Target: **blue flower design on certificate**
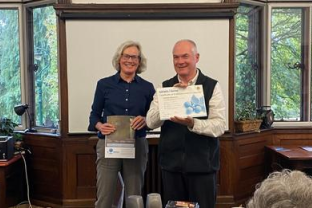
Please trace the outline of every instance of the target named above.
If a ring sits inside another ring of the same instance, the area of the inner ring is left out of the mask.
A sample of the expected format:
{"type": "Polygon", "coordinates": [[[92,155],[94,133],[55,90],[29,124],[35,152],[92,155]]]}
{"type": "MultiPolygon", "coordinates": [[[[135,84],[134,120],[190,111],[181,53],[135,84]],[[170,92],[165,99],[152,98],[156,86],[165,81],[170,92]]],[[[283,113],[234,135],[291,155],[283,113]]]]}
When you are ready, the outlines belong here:
{"type": "Polygon", "coordinates": [[[194,95],[191,97],[191,101],[186,101],[184,104],[184,105],[186,112],[187,115],[194,114],[198,114],[198,113],[206,111],[205,104],[205,102],[204,97],[199,97],[199,98],[194,95]]]}

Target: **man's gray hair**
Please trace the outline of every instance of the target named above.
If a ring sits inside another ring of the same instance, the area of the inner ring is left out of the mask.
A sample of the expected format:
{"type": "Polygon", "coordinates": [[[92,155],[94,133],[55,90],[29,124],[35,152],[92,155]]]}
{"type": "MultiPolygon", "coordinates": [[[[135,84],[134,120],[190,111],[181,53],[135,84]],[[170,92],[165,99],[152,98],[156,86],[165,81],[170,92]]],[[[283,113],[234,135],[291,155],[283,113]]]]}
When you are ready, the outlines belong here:
{"type": "Polygon", "coordinates": [[[140,44],[137,42],[132,41],[129,41],[122,43],[117,49],[113,57],[112,62],[113,67],[118,71],[120,71],[120,67],[119,63],[123,52],[124,50],[130,47],[137,47],[139,51],[139,65],[137,70],[136,73],[141,73],[146,70],[146,62],[147,62],[145,57],[142,52],[142,48],[140,44]]]}
{"type": "Polygon", "coordinates": [[[197,47],[196,43],[192,40],[188,39],[182,39],[178,41],[177,41],[174,46],[175,47],[178,43],[183,42],[189,42],[193,47],[193,48],[192,50],[194,54],[198,53],[197,47]]]}
{"type": "Polygon", "coordinates": [[[307,208],[312,207],[312,178],[304,173],[300,171],[292,171],[286,169],[280,172],[274,172],[269,175],[262,183],[257,184],[256,189],[254,195],[247,204],[247,208],[307,208]]]}

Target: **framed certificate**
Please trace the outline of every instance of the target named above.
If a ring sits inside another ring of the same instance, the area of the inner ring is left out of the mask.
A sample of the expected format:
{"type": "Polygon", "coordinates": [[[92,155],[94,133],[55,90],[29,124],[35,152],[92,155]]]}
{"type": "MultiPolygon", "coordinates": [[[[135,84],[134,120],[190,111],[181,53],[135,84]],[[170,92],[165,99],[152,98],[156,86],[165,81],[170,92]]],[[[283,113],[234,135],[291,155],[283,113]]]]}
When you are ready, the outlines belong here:
{"type": "Polygon", "coordinates": [[[116,129],[116,131],[111,134],[107,135],[105,139],[105,158],[135,158],[135,132],[136,131],[131,128],[131,120],[135,117],[131,116],[108,116],[107,118],[107,122],[114,125],[116,129]]]}
{"type": "Polygon", "coordinates": [[[203,117],[207,116],[206,108],[202,85],[194,85],[184,88],[176,87],[172,87],[158,88],[156,93],[158,98],[159,104],[160,120],[167,120],[174,116],[178,116],[183,118],[190,117],[203,117]]]}

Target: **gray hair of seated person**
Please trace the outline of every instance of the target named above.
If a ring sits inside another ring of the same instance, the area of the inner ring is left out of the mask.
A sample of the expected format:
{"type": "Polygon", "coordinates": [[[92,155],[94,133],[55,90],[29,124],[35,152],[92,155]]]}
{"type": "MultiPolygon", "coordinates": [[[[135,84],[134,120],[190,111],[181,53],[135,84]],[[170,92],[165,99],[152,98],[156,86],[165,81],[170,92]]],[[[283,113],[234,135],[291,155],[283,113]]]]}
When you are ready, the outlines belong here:
{"type": "Polygon", "coordinates": [[[135,47],[138,49],[139,53],[139,57],[140,57],[139,61],[139,65],[136,72],[138,75],[146,70],[147,60],[142,51],[142,47],[141,47],[140,43],[133,41],[127,41],[123,43],[117,48],[117,49],[113,57],[112,62],[113,67],[118,71],[120,71],[120,65],[119,63],[124,50],[130,47],[135,47]]]}
{"type": "Polygon", "coordinates": [[[253,197],[251,198],[246,207],[249,208],[307,208],[312,207],[312,178],[308,176],[304,173],[296,170],[292,171],[286,169],[280,172],[274,172],[269,175],[263,182],[256,185],[256,190],[253,197]]]}

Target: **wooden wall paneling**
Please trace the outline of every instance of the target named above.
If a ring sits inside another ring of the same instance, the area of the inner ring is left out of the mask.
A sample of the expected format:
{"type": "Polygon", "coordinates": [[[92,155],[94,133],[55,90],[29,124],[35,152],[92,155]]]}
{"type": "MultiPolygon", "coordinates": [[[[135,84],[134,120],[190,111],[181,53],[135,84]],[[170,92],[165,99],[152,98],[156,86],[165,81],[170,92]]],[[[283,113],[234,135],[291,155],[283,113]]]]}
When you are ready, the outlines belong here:
{"type": "Polygon", "coordinates": [[[268,144],[271,138],[272,131],[265,131],[267,132],[256,133],[252,133],[230,136],[221,137],[221,159],[220,180],[218,194],[218,200],[217,207],[228,207],[237,206],[246,202],[253,192],[256,184],[262,180],[265,176],[265,145],[268,144]]]}
{"type": "Polygon", "coordinates": [[[279,145],[312,145],[312,139],[306,138],[297,138],[297,140],[294,136],[293,138],[285,139],[281,139],[279,145]]]}
{"type": "Polygon", "coordinates": [[[157,159],[158,153],[158,145],[149,145],[148,162],[146,171],[145,176],[145,184],[143,192],[143,197],[146,197],[147,194],[152,193],[161,193],[161,185],[160,187],[161,182],[160,173],[160,169],[158,165],[158,157],[157,159]]]}
{"type": "Polygon", "coordinates": [[[235,146],[236,144],[232,137],[228,137],[224,138],[220,138],[220,152],[221,156],[220,160],[221,162],[219,174],[219,181],[217,203],[217,207],[230,207],[234,206],[235,202],[234,195],[234,191],[233,187],[235,187],[235,184],[237,180],[238,175],[237,156],[236,157],[237,153],[236,154],[237,149],[235,146]]]}
{"type": "Polygon", "coordinates": [[[29,147],[32,153],[25,158],[27,159],[28,173],[31,193],[31,197],[38,200],[47,201],[55,203],[61,203],[62,193],[62,179],[61,150],[61,146],[59,142],[59,137],[37,135],[29,134],[25,134],[24,139],[26,147],[29,147]]]}
{"type": "Polygon", "coordinates": [[[95,164],[96,158],[96,154],[92,153],[93,154],[89,154],[83,153],[85,154],[78,154],[77,157],[77,198],[94,198],[95,194],[96,170],[94,166],[90,164],[95,164]],[[91,187],[92,191],[89,191],[91,187]]]}
{"type": "Polygon", "coordinates": [[[235,188],[235,197],[238,199],[243,199],[245,200],[249,198],[255,189],[255,185],[263,180],[265,176],[265,145],[267,145],[270,138],[270,132],[262,132],[260,133],[249,134],[247,137],[238,139],[238,144],[239,170],[240,172],[237,186],[235,188]]]}
{"type": "Polygon", "coordinates": [[[148,162],[146,171],[145,176],[145,181],[142,194],[144,199],[146,198],[147,194],[152,193],[157,193],[161,194],[162,192],[162,187],[161,172],[160,168],[158,164],[158,138],[154,137],[156,138],[148,138],[149,145],[149,149],[148,162]]]}
{"type": "Polygon", "coordinates": [[[96,168],[95,163],[96,157],[95,146],[98,138],[94,137],[87,136],[85,137],[79,137],[75,138],[65,139],[63,144],[64,148],[64,156],[63,158],[66,169],[64,172],[64,176],[66,179],[64,182],[64,205],[69,206],[81,206],[82,204],[93,207],[95,199],[96,193],[96,168]]]}
{"type": "MultiPolygon", "coordinates": [[[[25,142],[31,149],[33,153],[29,158],[31,169],[30,167],[31,185],[32,186],[31,193],[32,199],[37,205],[50,206],[55,208],[62,207],[94,207],[96,192],[96,172],[95,159],[96,159],[95,146],[98,138],[87,136],[70,136],[66,138],[53,138],[42,136],[26,135],[25,142]]],[[[161,181],[160,172],[157,161],[157,145],[155,138],[150,138],[151,144],[149,148],[149,161],[146,174],[146,183],[144,189],[144,198],[149,193],[155,192],[160,194],[161,190],[161,181]]]]}
{"type": "Polygon", "coordinates": [[[220,184],[219,193],[225,194],[225,195],[229,194],[233,194],[233,188],[232,190],[233,184],[233,180],[235,176],[236,164],[236,157],[235,159],[236,152],[235,143],[232,138],[229,139],[220,141],[220,152],[221,156],[220,161],[221,159],[220,172],[220,184]],[[222,176],[226,175],[229,177],[224,177],[222,176]],[[233,175],[234,172],[234,176],[233,175]]]}
{"type": "MultiPolygon", "coordinates": [[[[87,135],[70,135],[64,138],[29,134],[25,134],[25,142],[31,149],[33,154],[28,157],[29,175],[31,183],[31,196],[33,201],[39,202],[43,205],[52,204],[54,208],[61,207],[93,207],[96,189],[95,186],[95,161],[96,157],[94,148],[98,138],[87,135]]],[[[252,194],[256,184],[264,179],[267,173],[265,172],[266,162],[271,163],[266,158],[264,145],[273,144],[273,139],[282,143],[286,141],[290,144],[311,144],[311,132],[308,130],[300,130],[292,134],[288,131],[277,129],[273,129],[259,133],[238,134],[236,135],[226,134],[220,139],[221,149],[221,168],[219,173],[217,207],[220,208],[226,208],[239,205],[247,201],[252,194]]],[[[158,138],[149,138],[149,160],[146,174],[144,192],[144,197],[149,193],[154,192],[161,193],[161,176],[157,159],[157,148],[158,138]]]]}
{"type": "Polygon", "coordinates": [[[272,143],[272,145],[312,145],[312,131],[311,129],[306,127],[300,128],[293,128],[288,127],[290,128],[283,128],[275,129],[274,132],[275,132],[274,137],[272,143]]]}

